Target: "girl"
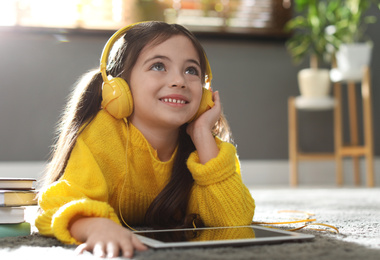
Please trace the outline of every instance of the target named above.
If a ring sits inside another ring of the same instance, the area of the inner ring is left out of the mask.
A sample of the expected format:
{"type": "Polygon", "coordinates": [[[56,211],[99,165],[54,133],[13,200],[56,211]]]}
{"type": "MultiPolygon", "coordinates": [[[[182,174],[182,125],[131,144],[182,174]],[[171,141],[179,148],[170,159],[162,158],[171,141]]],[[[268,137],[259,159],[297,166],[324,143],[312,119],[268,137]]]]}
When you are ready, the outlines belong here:
{"type": "Polygon", "coordinates": [[[249,191],[242,182],[235,148],[230,142],[229,128],[221,112],[221,105],[218,91],[212,94],[214,106],[192,121],[200,105],[206,77],[211,77],[206,56],[200,44],[192,34],[180,25],[171,25],[161,22],[147,22],[131,26],[118,43],[112,59],[108,62],[106,75],[123,78],[127,82],[133,98],[133,109],[130,116],[119,119],[111,115],[102,101],[102,82],[108,81],[99,70],[92,72],[79,83],[72,95],[60,125],[59,135],[46,176],[46,183],[39,196],[40,214],[36,220],[36,225],[42,235],[53,236],[66,244],[78,244],[77,253],[87,250],[98,256],[115,257],[121,253],[126,257],[131,257],[134,251],[147,249],[130,230],[121,226],[147,226],[157,228],[174,228],[198,226],[219,226],[246,225],[251,223],[255,206],[249,191]]]}

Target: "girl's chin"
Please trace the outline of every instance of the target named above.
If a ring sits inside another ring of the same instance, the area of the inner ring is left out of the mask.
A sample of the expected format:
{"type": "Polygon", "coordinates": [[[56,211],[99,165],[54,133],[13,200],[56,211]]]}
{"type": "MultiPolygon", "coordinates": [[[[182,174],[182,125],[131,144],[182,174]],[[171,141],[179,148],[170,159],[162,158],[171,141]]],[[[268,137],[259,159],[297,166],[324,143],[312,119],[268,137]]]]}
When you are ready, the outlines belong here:
{"type": "Polygon", "coordinates": [[[168,125],[170,125],[174,126],[179,127],[189,122],[187,121],[190,121],[191,117],[185,116],[181,117],[177,117],[167,118],[163,121],[168,125]]]}

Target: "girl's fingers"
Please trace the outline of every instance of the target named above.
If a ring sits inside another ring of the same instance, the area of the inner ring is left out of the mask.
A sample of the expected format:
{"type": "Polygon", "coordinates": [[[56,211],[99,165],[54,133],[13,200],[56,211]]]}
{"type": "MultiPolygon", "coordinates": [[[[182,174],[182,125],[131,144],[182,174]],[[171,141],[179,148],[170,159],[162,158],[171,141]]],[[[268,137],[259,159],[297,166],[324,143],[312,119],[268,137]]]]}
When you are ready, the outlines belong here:
{"type": "Polygon", "coordinates": [[[86,243],[82,243],[84,244],[81,244],[76,248],[74,252],[76,253],[74,254],[80,255],[78,254],[83,254],[84,251],[87,251],[87,247],[88,245],[86,243]]]}
{"type": "Polygon", "coordinates": [[[214,94],[214,103],[218,109],[218,113],[220,114],[221,110],[221,103],[219,91],[215,91],[214,94]]]}
{"type": "Polygon", "coordinates": [[[213,98],[214,102],[219,102],[220,100],[219,91],[215,91],[214,93],[213,91],[213,98]]]}
{"type": "Polygon", "coordinates": [[[118,257],[121,251],[122,256],[126,258],[130,258],[133,256],[134,250],[143,251],[148,249],[135,235],[131,234],[124,239],[117,241],[110,242],[106,243],[100,241],[94,244],[90,243],[84,243],[78,246],[75,250],[76,255],[82,254],[86,251],[92,252],[94,256],[102,258],[106,257],[111,258],[118,257]]]}
{"type": "Polygon", "coordinates": [[[148,248],[133,234],[132,234],[127,241],[122,244],[121,245],[122,255],[127,258],[131,258],[133,255],[134,250],[141,251],[147,250],[148,248]]]}
{"type": "Polygon", "coordinates": [[[219,107],[220,107],[220,98],[219,91],[215,91],[214,93],[213,91],[213,96],[214,106],[219,107]]]}
{"type": "Polygon", "coordinates": [[[104,258],[106,255],[105,251],[105,247],[104,243],[100,242],[99,242],[95,244],[93,250],[93,255],[97,257],[104,258]]]}
{"type": "Polygon", "coordinates": [[[134,249],[132,243],[132,242],[133,241],[129,240],[128,241],[121,244],[122,256],[126,258],[131,258],[133,255],[134,249]]]}
{"type": "Polygon", "coordinates": [[[110,242],[107,245],[106,249],[107,251],[107,257],[109,258],[118,257],[120,253],[120,250],[119,246],[114,243],[110,242]]]}
{"type": "Polygon", "coordinates": [[[132,243],[135,249],[139,251],[143,251],[148,249],[148,247],[141,242],[134,234],[132,237],[132,243]]]}

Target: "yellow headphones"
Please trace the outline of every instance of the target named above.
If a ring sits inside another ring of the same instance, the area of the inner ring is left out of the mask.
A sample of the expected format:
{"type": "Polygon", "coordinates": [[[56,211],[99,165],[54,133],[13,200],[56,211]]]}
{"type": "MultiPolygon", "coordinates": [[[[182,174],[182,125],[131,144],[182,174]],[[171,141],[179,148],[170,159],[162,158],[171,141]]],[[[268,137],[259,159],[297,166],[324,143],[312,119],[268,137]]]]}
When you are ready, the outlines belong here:
{"type": "MultiPolygon", "coordinates": [[[[108,57],[114,43],[125,33],[139,23],[135,23],[122,28],[113,34],[106,44],[103,50],[100,63],[100,71],[103,79],[102,94],[102,107],[115,118],[120,119],[128,117],[133,113],[133,98],[129,87],[126,81],[119,77],[108,79],[106,71],[108,57]]],[[[212,99],[212,91],[203,86],[202,99],[198,110],[194,117],[189,122],[193,121],[197,118],[204,112],[213,107],[214,103],[212,99]]],[[[211,69],[207,58],[205,54],[206,65],[205,80],[206,86],[210,85],[212,77],[211,69]]]]}

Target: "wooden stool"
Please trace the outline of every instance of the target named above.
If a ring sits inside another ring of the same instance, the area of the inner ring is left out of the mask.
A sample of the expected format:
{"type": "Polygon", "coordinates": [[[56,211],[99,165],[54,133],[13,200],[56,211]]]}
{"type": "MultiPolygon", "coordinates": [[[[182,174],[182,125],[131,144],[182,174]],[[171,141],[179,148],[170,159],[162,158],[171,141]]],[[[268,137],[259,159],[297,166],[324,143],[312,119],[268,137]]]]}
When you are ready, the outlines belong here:
{"type": "Polygon", "coordinates": [[[342,92],[342,84],[347,84],[348,107],[350,140],[346,145],[341,134],[335,140],[336,167],[337,181],[339,185],[343,185],[343,168],[342,166],[344,157],[351,157],[353,161],[354,178],[356,186],[361,184],[360,175],[359,158],[363,156],[366,160],[366,179],[368,187],[374,187],[374,165],[373,142],[373,122],[372,113],[371,90],[371,82],[370,69],[366,66],[363,70],[363,75],[362,79],[345,79],[338,76],[340,75],[333,70],[332,69],[331,78],[334,83],[334,94],[337,104],[335,111],[335,125],[336,131],[341,133],[343,130],[343,123],[342,92]],[[358,108],[356,90],[355,92],[357,82],[361,82],[361,89],[363,112],[363,128],[364,142],[361,146],[359,143],[358,126],[359,127],[357,110],[358,108]]]}
{"type": "Polygon", "coordinates": [[[335,105],[335,101],[332,97],[320,98],[311,98],[293,97],[289,97],[288,102],[288,116],[289,124],[288,122],[289,130],[288,128],[289,136],[289,150],[290,172],[290,182],[291,186],[298,186],[298,162],[304,160],[335,160],[335,153],[310,153],[312,152],[305,153],[300,150],[298,139],[298,120],[297,109],[304,110],[325,110],[334,109],[335,105]]]}
{"type": "Polygon", "coordinates": [[[357,100],[355,88],[356,86],[354,79],[347,80],[340,77],[336,70],[332,70],[331,78],[334,83],[334,97],[335,103],[332,107],[334,110],[334,153],[303,153],[299,150],[298,139],[298,128],[297,109],[308,109],[306,105],[302,107],[302,102],[291,96],[288,101],[289,133],[289,149],[290,171],[290,183],[293,187],[298,185],[298,161],[303,160],[328,160],[333,159],[336,163],[336,181],[337,185],[343,185],[343,157],[351,157],[353,161],[354,177],[356,185],[360,185],[360,180],[359,157],[366,157],[366,171],[367,187],[374,187],[374,175],[373,134],[372,111],[371,94],[370,71],[367,66],[364,70],[361,81],[361,89],[363,108],[364,145],[359,145],[358,128],[359,125],[357,117],[357,100]],[[342,84],[347,84],[349,125],[350,139],[349,144],[344,144],[343,139],[343,131],[342,84]]]}

